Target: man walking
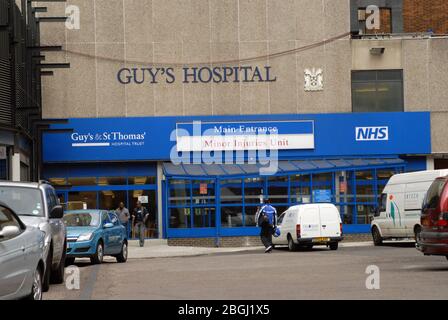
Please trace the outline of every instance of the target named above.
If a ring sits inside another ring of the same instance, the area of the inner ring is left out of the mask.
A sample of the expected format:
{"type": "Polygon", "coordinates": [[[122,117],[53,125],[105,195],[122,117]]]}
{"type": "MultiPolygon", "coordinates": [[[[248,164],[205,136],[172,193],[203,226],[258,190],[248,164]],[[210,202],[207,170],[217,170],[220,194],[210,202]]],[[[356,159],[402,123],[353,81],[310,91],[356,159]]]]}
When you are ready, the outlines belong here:
{"type": "Polygon", "coordinates": [[[145,235],[145,230],[146,230],[145,226],[146,220],[147,220],[149,216],[148,212],[146,208],[142,206],[142,204],[139,200],[136,207],[133,212],[132,219],[134,227],[137,230],[139,238],[140,247],[144,247],[145,235]]]}
{"type": "Polygon", "coordinates": [[[258,211],[256,215],[257,226],[261,227],[261,231],[260,236],[262,242],[265,247],[265,253],[271,253],[273,248],[272,237],[277,227],[277,212],[275,208],[270,205],[269,199],[266,199],[264,204],[258,211]]]}
{"type": "Polygon", "coordinates": [[[116,213],[121,223],[122,223],[125,228],[127,236],[129,237],[129,223],[130,215],[129,211],[125,206],[123,202],[120,202],[119,205],[120,206],[116,209],[116,213]]]}

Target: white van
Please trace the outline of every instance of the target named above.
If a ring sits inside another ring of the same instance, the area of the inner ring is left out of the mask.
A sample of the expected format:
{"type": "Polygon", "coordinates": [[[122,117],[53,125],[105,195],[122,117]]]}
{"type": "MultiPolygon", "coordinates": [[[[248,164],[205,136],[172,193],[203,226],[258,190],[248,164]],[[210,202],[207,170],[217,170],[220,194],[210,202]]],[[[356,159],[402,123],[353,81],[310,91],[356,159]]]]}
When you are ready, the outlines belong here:
{"type": "Polygon", "coordinates": [[[324,245],[329,246],[331,250],[338,250],[338,244],[342,239],[342,223],[339,211],[333,204],[305,204],[291,207],[278,218],[278,226],[281,232],[280,236],[273,239],[273,245],[288,245],[289,251],[294,251],[301,247],[311,248],[316,245],[324,245]]]}
{"type": "Polygon", "coordinates": [[[433,170],[431,171],[425,171],[410,173],[398,174],[391,177],[384,190],[379,201],[380,205],[376,212],[373,220],[371,224],[371,230],[374,244],[378,246],[382,244],[383,240],[391,239],[410,238],[417,238],[421,230],[420,219],[423,199],[432,183],[437,177],[442,177],[448,175],[448,170],[433,170]]]}

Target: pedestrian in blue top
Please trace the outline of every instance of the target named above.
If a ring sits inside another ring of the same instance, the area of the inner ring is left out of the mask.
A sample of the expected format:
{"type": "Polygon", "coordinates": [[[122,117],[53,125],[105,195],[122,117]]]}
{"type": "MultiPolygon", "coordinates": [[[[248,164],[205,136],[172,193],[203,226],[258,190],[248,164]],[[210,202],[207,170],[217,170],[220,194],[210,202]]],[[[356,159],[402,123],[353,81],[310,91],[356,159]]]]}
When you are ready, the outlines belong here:
{"type": "Polygon", "coordinates": [[[277,227],[277,212],[275,208],[270,204],[270,200],[266,199],[263,206],[259,209],[256,215],[257,226],[261,228],[260,238],[262,242],[265,247],[265,253],[271,253],[273,248],[272,237],[277,227]]]}

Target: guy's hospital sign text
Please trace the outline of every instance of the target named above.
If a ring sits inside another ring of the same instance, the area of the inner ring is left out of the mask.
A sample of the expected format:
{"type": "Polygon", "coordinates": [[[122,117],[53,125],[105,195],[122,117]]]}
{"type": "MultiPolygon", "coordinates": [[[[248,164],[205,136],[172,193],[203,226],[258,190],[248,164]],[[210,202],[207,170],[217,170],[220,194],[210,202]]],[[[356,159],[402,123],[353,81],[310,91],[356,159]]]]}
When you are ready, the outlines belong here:
{"type": "Polygon", "coordinates": [[[209,67],[184,67],[178,70],[172,67],[152,67],[130,68],[123,68],[118,71],[117,75],[117,79],[120,83],[125,85],[130,84],[157,84],[162,83],[172,84],[179,80],[186,84],[209,83],[251,83],[276,82],[277,78],[273,73],[270,66],[231,66],[209,67]]]}

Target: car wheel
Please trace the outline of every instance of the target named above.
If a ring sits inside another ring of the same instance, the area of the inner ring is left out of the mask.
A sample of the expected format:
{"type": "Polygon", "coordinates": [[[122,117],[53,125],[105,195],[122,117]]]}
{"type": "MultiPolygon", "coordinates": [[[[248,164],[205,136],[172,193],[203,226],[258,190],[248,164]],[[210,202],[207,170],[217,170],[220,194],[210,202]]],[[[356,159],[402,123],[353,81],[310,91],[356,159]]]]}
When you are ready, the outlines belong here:
{"type": "Polygon", "coordinates": [[[51,273],[51,283],[54,284],[62,284],[64,281],[65,264],[66,256],[66,242],[65,242],[63,247],[63,251],[61,259],[57,268],[57,269],[52,272],[51,273]]]}
{"type": "Polygon", "coordinates": [[[383,238],[382,238],[380,233],[377,227],[375,227],[372,229],[372,233],[373,241],[375,246],[381,246],[383,243],[383,238]]]}
{"type": "Polygon", "coordinates": [[[40,267],[38,267],[34,272],[33,277],[33,281],[30,295],[26,298],[29,300],[42,300],[42,292],[43,287],[42,276],[42,271],[40,267]]]}
{"type": "Polygon", "coordinates": [[[330,246],[330,250],[334,251],[338,250],[338,242],[334,242],[336,243],[330,243],[329,248],[330,246]]]}
{"type": "Polygon", "coordinates": [[[117,262],[120,263],[125,263],[127,261],[128,253],[128,247],[127,242],[123,242],[122,249],[119,255],[116,256],[117,262]]]}
{"type": "Polygon", "coordinates": [[[446,256],[447,261],[448,260],[448,256],[446,256]]]}
{"type": "Polygon", "coordinates": [[[50,250],[47,257],[45,273],[44,272],[43,283],[42,288],[43,292],[48,292],[50,287],[50,283],[52,264],[52,259],[53,255],[52,250],[51,248],[50,250]]]}
{"type": "Polygon", "coordinates": [[[100,264],[103,262],[104,254],[104,247],[102,242],[100,240],[97,245],[96,251],[93,257],[91,257],[91,263],[94,264],[100,264]]]}
{"type": "Polygon", "coordinates": [[[292,251],[297,251],[298,246],[294,242],[291,236],[289,236],[288,239],[288,247],[289,251],[294,252],[292,251]]]}
{"type": "Polygon", "coordinates": [[[74,257],[66,257],[65,262],[65,266],[68,267],[66,266],[74,265],[75,259],[74,257]]]}

